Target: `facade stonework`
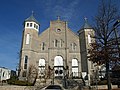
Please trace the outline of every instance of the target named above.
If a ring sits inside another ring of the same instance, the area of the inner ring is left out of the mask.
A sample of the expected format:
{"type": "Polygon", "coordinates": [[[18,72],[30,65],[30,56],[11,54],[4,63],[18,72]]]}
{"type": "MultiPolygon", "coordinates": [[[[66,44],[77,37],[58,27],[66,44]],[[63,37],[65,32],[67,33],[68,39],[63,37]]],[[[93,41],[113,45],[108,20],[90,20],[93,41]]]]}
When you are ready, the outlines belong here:
{"type": "Polygon", "coordinates": [[[20,62],[20,70],[19,77],[27,77],[27,74],[29,70],[29,67],[34,66],[38,69],[38,78],[41,77],[45,77],[45,76],[50,78],[59,76],[62,77],[65,75],[66,75],[69,77],[79,77],[81,76],[81,72],[85,72],[88,74],[90,74],[90,70],[92,69],[92,65],[90,61],[87,61],[87,50],[91,41],[89,34],[90,34],[90,36],[93,31],[93,29],[91,28],[86,29],[82,28],[83,29],[79,31],[79,35],[78,35],[74,33],[70,30],[66,21],[63,21],[59,19],[54,21],[50,21],[50,25],[49,28],[48,28],[41,33],[39,35],[39,24],[33,16],[33,15],[26,19],[24,23],[25,24],[24,27],[23,34],[21,51],[20,62]]]}

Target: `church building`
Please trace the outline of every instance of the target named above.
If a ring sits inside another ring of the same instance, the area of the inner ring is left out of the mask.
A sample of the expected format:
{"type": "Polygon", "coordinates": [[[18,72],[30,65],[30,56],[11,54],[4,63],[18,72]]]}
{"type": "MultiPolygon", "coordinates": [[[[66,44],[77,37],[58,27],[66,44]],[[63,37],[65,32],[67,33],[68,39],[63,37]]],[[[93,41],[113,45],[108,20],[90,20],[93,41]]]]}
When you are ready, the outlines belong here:
{"type": "Polygon", "coordinates": [[[19,75],[19,77],[27,77],[29,70],[29,69],[31,66],[35,66],[38,70],[38,78],[45,77],[51,78],[56,77],[62,77],[67,76],[68,78],[73,77],[81,77],[81,73],[91,74],[93,68],[93,64],[87,59],[89,44],[93,41],[91,37],[94,33],[93,29],[88,23],[86,19],[82,28],[75,33],[68,27],[68,23],[66,21],[60,20],[59,16],[58,19],[53,21],[50,21],[50,26],[45,30],[41,33],[39,33],[40,23],[34,18],[33,14],[25,20],[24,23],[23,33],[22,40],[20,59],[19,70],[20,70],[19,75]]]}

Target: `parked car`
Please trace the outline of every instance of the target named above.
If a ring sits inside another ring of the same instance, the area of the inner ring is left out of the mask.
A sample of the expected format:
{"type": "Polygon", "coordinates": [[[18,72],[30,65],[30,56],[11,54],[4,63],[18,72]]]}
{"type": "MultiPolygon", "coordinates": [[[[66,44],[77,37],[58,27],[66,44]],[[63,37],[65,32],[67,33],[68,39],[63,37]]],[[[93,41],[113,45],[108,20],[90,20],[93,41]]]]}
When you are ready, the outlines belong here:
{"type": "Polygon", "coordinates": [[[59,85],[49,85],[49,86],[44,89],[46,90],[63,90],[61,86],[59,85]]]}

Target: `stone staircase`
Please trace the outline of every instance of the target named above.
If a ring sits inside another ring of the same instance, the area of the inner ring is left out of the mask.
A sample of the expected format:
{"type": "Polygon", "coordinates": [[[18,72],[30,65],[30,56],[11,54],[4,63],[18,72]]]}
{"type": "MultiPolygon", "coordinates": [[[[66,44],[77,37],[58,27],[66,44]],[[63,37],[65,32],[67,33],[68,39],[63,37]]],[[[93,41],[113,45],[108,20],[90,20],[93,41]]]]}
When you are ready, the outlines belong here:
{"type": "MultiPolygon", "coordinates": [[[[65,86],[65,82],[66,82],[67,88],[72,90],[73,89],[80,86],[81,84],[82,86],[82,80],[80,79],[68,79],[65,81],[64,79],[54,79],[54,84],[57,85],[59,85],[64,88],[65,86]]],[[[37,79],[36,82],[35,86],[36,85],[39,89],[37,90],[41,90],[40,89],[45,87],[51,84],[52,84],[53,79],[52,81],[52,79],[45,79],[47,80],[43,79],[37,79]]],[[[66,88],[66,90],[67,90],[67,89],[66,88]]]]}

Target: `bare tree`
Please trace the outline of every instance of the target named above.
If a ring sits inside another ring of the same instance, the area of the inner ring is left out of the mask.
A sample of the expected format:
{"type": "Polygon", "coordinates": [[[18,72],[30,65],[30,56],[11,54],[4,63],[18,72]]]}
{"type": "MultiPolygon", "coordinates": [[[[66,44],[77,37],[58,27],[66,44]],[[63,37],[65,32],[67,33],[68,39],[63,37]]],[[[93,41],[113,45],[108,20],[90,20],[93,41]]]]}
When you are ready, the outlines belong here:
{"type": "Polygon", "coordinates": [[[100,6],[98,10],[98,14],[95,17],[95,29],[94,27],[95,32],[95,36],[96,42],[91,44],[91,49],[89,49],[90,57],[89,55],[89,60],[93,61],[93,63],[96,63],[100,65],[101,64],[105,64],[106,66],[107,82],[108,86],[108,90],[111,90],[110,74],[109,73],[110,63],[117,62],[115,61],[120,60],[120,57],[118,56],[119,52],[117,46],[116,48],[117,44],[115,38],[115,34],[114,32],[115,28],[113,26],[116,21],[117,20],[119,19],[118,10],[115,4],[110,0],[101,0],[100,6]]]}
{"type": "Polygon", "coordinates": [[[38,74],[38,70],[34,65],[30,65],[28,71],[27,81],[31,83],[33,84],[31,85],[35,85],[38,74]]]}

